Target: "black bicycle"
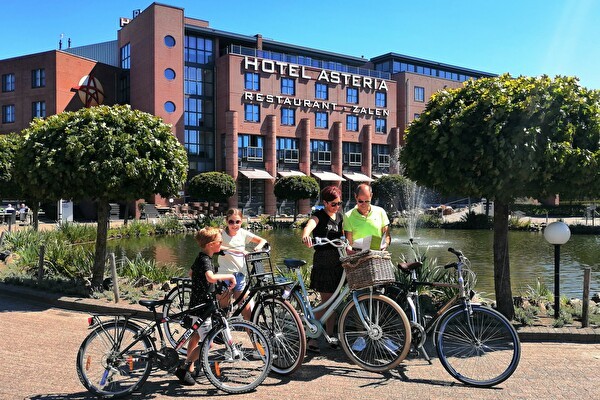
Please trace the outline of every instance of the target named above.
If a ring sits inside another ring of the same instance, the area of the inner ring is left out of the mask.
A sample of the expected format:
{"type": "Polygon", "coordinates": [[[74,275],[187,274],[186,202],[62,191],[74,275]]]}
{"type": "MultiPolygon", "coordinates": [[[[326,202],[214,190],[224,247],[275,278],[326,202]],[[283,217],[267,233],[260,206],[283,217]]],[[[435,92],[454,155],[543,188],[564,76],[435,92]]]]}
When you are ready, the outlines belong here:
{"type": "Polygon", "coordinates": [[[479,387],[490,387],[498,384],[509,378],[517,368],[520,359],[521,347],[518,335],[511,323],[501,314],[493,309],[471,301],[474,292],[468,289],[465,280],[465,274],[472,274],[470,281],[474,281],[474,272],[470,270],[468,259],[459,251],[450,248],[447,250],[457,257],[458,261],[445,265],[444,269],[454,269],[456,273],[456,283],[420,281],[419,272],[422,266],[422,262],[402,263],[397,265],[401,272],[410,276],[407,286],[397,283],[386,288],[386,294],[392,298],[404,309],[410,320],[411,328],[411,343],[413,350],[431,363],[424,346],[428,334],[432,334],[434,343],[440,362],[451,376],[466,384],[479,387]],[[426,315],[421,308],[419,287],[446,288],[457,289],[457,294],[440,307],[433,316],[426,315]]]}
{"type": "Polygon", "coordinates": [[[212,327],[202,342],[199,360],[205,375],[214,386],[225,392],[234,394],[250,392],[263,382],[270,370],[272,363],[272,350],[269,338],[256,324],[241,320],[227,320],[218,307],[214,296],[199,305],[171,316],[179,320],[193,321],[192,316],[197,316],[196,321],[189,324],[183,334],[174,342],[174,348],[167,344],[161,326],[169,321],[169,317],[159,317],[155,308],[169,304],[169,300],[140,300],[139,304],[149,308],[155,319],[150,323],[135,316],[139,313],[123,315],[93,315],[87,320],[92,331],[84,340],[79,349],[76,364],[78,376],[83,385],[91,392],[103,398],[114,398],[126,396],[139,389],[147,379],[154,366],[166,371],[173,372],[179,364],[180,355],[176,349],[183,347],[194,333],[207,318],[211,318],[212,327]],[[160,344],[157,348],[156,331],[160,344]]]}
{"type": "MultiPolygon", "coordinates": [[[[274,275],[270,260],[270,253],[266,251],[245,253],[245,261],[247,268],[248,283],[236,301],[230,304],[224,312],[231,318],[239,317],[246,306],[253,301],[254,305],[251,316],[251,321],[256,324],[269,334],[273,350],[274,358],[272,368],[274,372],[283,375],[291,374],[301,366],[306,353],[306,336],[303,324],[300,316],[296,310],[282,295],[285,288],[292,283],[274,275]]],[[[165,297],[167,301],[163,308],[163,317],[169,319],[163,324],[167,340],[173,345],[184,321],[175,315],[187,309],[191,296],[191,280],[187,278],[174,278],[170,280],[177,285],[165,297]]],[[[185,355],[186,349],[181,347],[180,352],[185,355]]]]}

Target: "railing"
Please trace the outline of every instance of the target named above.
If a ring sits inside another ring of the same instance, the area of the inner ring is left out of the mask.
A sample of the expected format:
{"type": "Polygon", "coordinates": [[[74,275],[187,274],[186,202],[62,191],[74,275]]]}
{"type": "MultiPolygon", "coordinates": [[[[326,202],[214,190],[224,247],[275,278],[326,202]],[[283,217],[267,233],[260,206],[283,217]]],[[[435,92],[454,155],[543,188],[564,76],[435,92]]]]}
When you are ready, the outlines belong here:
{"type": "Polygon", "coordinates": [[[252,56],[267,59],[312,67],[337,71],[382,79],[391,79],[391,73],[379,71],[353,66],[351,66],[336,62],[317,59],[311,57],[288,54],[270,51],[260,50],[237,45],[232,45],[228,47],[228,54],[237,54],[247,56],[252,56]]]}

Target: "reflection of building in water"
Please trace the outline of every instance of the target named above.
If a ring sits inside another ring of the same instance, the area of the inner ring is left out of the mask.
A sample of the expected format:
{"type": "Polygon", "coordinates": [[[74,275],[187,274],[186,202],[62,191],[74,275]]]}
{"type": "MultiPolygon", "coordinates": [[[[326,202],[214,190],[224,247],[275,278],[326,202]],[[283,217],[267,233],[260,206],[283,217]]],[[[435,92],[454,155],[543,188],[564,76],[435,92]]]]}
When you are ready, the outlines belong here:
{"type": "MultiPolygon", "coordinates": [[[[246,214],[275,213],[276,209],[293,210],[293,206],[278,201],[273,194],[274,181],[278,176],[309,175],[318,179],[322,185],[339,184],[346,199],[358,183],[371,181],[393,171],[392,153],[402,142],[402,134],[407,125],[422,112],[429,97],[438,89],[458,87],[467,79],[492,75],[487,73],[391,53],[368,59],[279,42],[258,35],[250,36],[214,29],[205,21],[185,16],[184,9],[154,3],[140,13],[137,9],[132,19],[122,18],[117,40],[0,61],[3,88],[0,97],[3,112],[0,133],[18,131],[26,127],[32,117],[48,115],[84,106],[76,92],[71,91],[85,75],[93,75],[103,90],[105,104],[128,103],[134,108],[154,114],[173,126],[173,132],[187,149],[191,176],[201,172],[217,170],[229,173],[237,182],[237,194],[229,200],[229,205],[243,208],[246,214]]],[[[308,213],[311,203],[302,200],[299,212],[308,213]]],[[[166,199],[156,198],[158,204],[167,205],[166,199]]]]}
{"type": "Polygon", "coordinates": [[[178,262],[178,256],[176,255],[175,248],[171,247],[167,244],[160,243],[160,241],[157,241],[154,250],[155,260],[158,265],[173,264],[178,262]]]}

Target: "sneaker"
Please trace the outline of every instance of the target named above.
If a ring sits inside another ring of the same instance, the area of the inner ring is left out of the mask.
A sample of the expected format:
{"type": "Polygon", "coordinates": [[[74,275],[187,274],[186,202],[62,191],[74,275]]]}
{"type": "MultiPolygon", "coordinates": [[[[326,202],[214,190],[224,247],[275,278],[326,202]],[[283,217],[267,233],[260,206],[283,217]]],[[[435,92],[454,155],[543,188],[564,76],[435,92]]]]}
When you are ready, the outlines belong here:
{"type": "Polygon", "coordinates": [[[190,386],[195,385],[196,382],[187,369],[184,369],[178,368],[175,373],[180,382],[181,383],[186,386],[190,386]]]}

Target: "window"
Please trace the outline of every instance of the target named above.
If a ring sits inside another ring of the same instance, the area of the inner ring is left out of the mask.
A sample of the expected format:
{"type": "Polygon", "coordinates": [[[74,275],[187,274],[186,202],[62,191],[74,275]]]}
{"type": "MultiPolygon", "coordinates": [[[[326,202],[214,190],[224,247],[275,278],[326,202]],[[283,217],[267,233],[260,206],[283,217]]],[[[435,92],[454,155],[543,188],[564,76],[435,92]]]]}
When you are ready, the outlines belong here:
{"type": "Polygon", "coordinates": [[[380,133],[383,134],[387,133],[386,126],[386,121],[385,119],[381,119],[377,118],[379,119],[375,119],[375,129],[376,133],[380,133]]]}
{"type": "Polygon", "coordinates": [[[362,143],[356,143],[344,142],[342,146],[343,162],[344,166],[362,166],[362,143]]]}
{"type": "Polygon", "coordinates": [[[293,79],[287,78],[282,78],[281,81],[281,92],[282,94],[291,95],[295,95],[295,82],[293,79]]]}
{"type": "Polygon", "coordinates": [[[320,165],[331,165],[331,142],[327,141],[317,140],[311,140],[311,162],[320,165]]]}
{"type": "Polygon", "coordinates": [[[254,104],[245,104],[244,109],[245,109],[244,120],[250,122],[259,122],[260,120],[260,113],[259,106],[254,104]]]}
{"type": "Polygon", "coordinates": [[[11,73],[12,74],[6,74],[2,75],[2,92],[10,92],[15,90],[15,75],[11,73]]]}
{"type": "Polygon", "coordinates": [[[197,36],[187,35],[185,37],[184,60],[186,63],[203,64],[209,64],[213,62],[213,41],[214,40],[197,36]]]}
{"type": "Polygon", "coordinates": [[[42,118],[46,117],[46,108],[45,101],[38,101],[32,103],[32,119],[37,118],[42,118]]]}
{"type": "Polygon", "coordinates": [[[184,75],[184,94],[189,95],[206,96],[213,97],[213,72],[211,69],[198,67],[185,66],[184,75]]]}
{"type": "Polygon", "coordinates": [[[263,161],[263,136],[253,135],[240,134],[238,137],[238,157],[240,161],[263,161]]]}
{"type": "Polygon", "coordinates": [[[260,75],[257,73],[246,72],[245,74],[245,78],[244,85],[245,90],[249,90],[258,91],[260,90],[260,75]]]}
{"type": "Polygon", "coordinates": [[[420,117],[420,114],[418,113],[414,113],[414,115],[413,120],[414,120],[420,117]]]}
{"type": "Polygon", "coordinates": [[[287,108],[282,108],[281,111],[281,124],[284,125],[294,126],[295,124],[295,109],[287,108]]]}
{"type": "Polygon", "coordinates": [[[383,108],[387,106],[386,92],[376,92],[375,103],[376,107],[380,107],[383,108]]]}
{"type": "Polygon", "coordinates": [[[204,132],[194,129],[185,129],[184,143],[188,156],[189,169],[201,172],[212,171],[214,170],[215,149],[215,138],[213,132],[204,132]]]}
{"type": "Polygon", "coordinates": [[[2,123],[14,123],[15,121],[15,106],[13,105],[5,105],[3,106],[2,107],[2,123]]]}
{"type": "Polygon", "coordinates": [[[346,102],[348,103],[357,104],[358,102],[358,89],[354,88],[347,88],[346,98],[346,102]]]}
{"type": "Polygon", "coordinates": [[[320,83],[316,83],[315,86],[315,97],[316,99],[327,100],[328,98],[328,87],[326,84],[320,83]]]}
{"type": "Polygon", "coordinates": [[[213,103],[212,99],[203,99],[192,97],[186,97],[184,107],[184,123],[186,127],[199,127],[209,129],[214,128],[213,107],[213,103]]]}
{"type": "Polygon", "coordinates": [[[32,70],[32,88],[46,87],[45,86],[45,69],[34,69],[36,70],[32,70]]]}
{"type": "Polygon", "coordinates": [[[166,46],[170,48],[174,47],[176,43],[176,41],[174,37],[170,35],[166,35],[164,38],[165,47],[166,46]]]}
{"type": "Polygon", "coordinates": [[[127,44],[120,48],[120,56],[121,68],[129,70],[130,68],[130,43],[127,43],[127,44]]]}
{"type": "Polygon", "coordinates": [[[176,105],[171,101],[166,101],[164,104],[164,108],[167,113],[171,113],[175,112],[176,108],[176,105]]]}
{"type": "Polygon", "coordinates": [[[166,68],[164,72],[164,75],[167,80],[174,80],[176,76],[176,74],[174,70],[170,68],[166,68]]]}
{"type": "Polygon", "coordinates": [[[292,138],[281,138],[277,138],[277,157],[278,161],[285,163],[299,163],[299,148],[298,150],[299,143],[298,139],[292,138]]]}
{"type": "Polygon", "coordinates": [[[424,102],[425,94],[424,95],[425,92],[423,87],[415,86],[414,89],[414,101],[420,102],[424,102]]]}
{"type": "Polygon", "coordinates": [[[353,131],[357,132],[358,130],[358,117],[355,115],[347,115],[346,120],[346,131],[353,131]]]}
{"type": "Polygon", "coordinates": [[[379,169],[383,168],[384,170],[390,166],[390,151],[388,145],[376,145],[378,144],[372,146],[372,166],[379,169]]]}
{"type": "Polygon", "coordinates": [[[328,128],[328,114],[325,112],[316,112],[315,125],[316,128],[328,128]]]}

